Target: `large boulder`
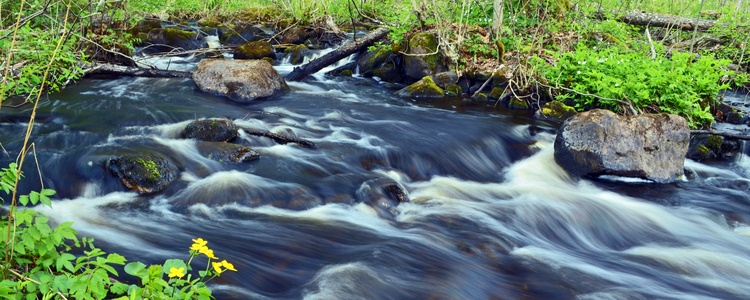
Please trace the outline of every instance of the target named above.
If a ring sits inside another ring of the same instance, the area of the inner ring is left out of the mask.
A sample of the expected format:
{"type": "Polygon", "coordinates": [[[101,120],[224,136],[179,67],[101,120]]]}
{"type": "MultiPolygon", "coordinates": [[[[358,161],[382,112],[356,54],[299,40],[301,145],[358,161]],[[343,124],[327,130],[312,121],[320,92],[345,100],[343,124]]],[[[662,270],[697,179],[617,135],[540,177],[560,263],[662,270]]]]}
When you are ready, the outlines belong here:
{"type": "Polygon", "coordinates": [[[564,123],[557,136],[554,145],[556,162],[572,175],[581,176],[613,175],[648,179],[660,183],[668,183],[676,180],[684,173],[683,165],[690,139],[690,131],[686,119],[673,114],[643,114],[632,117],[620,116],[608,110],[596,109],[572,116],[564,123]]]}
{"type": "Polygon", "coordinates": [[[154,47],[160,51],[170,51],[176,48],[180,48],[186,51],[204,48],[208,48],[208,44],[203,36],[195,32],[185,31],[175,27],[168,27],[166,28],[155,28],[148,32],[147,39],[147,43],[155,45],[154,47]]]}
{"type": "Polygon", "coordinates": [[[412,36],[408,43],[409,53],[412,54],[431,54],[429,55],[406,55],[404,62],[404,72],[406,76],[414,80],[418,80],[426,76],[440,72],[447,71],[446,67],[440,60],[439,55],[435,52],[438,47],[437,37],[431,33],[417,33],[412,36]]]}
{"type": "Polygon", "coordinates": [[[256,99],[280,95],[281,93],[290,90],[283,78],[272,66],[269,62],[262,60],[236,60],[214,59],[203,59],[198,64],[196,70],[193,74],[193,79],[200,90],[206,92],[227,96],[231,99],[238,102],[245,103],[250,102],[256,99]]]}
{"type": "Polygon", "coordinates": [[[235,123],[229,120],[213,119],[203,119],[201,120],[196,120],[188,124],[183,132],[183,137],[189,139],[194,139],[213,142],[223,142],[231,140],[237,136],[238,129],[235,123]]]}
{"type": "Polygon", "coordinates": [[[128,188],[143,194],[157,192],[162,190],[176,178],[175,167],[163,158],[149,154],[124,154],[126,155],[111,159],[106,162],[107,169],[113,174],[119,177],[122,183],[128,188]]]}

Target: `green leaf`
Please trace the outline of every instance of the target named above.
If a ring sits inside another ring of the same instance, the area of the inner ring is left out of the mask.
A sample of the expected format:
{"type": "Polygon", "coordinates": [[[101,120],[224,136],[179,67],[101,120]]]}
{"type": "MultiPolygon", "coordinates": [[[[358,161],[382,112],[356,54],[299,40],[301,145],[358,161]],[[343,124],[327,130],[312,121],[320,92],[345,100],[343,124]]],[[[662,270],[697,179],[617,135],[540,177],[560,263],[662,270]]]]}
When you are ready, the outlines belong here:
{"type": "Polygon", "coordinates": [[[140,262],[132,262],[125,265],[124,269],[126,273],[131,275],[141,277],[137,275],[140,271],[145,269],[146,265],[140,262]]]}

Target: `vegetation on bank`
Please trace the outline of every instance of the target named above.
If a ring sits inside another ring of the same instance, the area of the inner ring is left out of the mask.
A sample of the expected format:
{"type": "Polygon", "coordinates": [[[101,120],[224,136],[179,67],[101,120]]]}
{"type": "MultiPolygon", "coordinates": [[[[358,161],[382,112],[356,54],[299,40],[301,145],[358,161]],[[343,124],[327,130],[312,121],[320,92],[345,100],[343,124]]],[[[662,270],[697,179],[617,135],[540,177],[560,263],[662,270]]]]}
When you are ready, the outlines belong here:
{"type": "MultiPolygon", "coordinates": [[[[385,49],[399,53],[403,44],[418,33],[431,32],[438,38],[432,47],[441,61],[458,74],[507,70],[512,74],[507,88],[520,99],[532,93],[547,93],[548,97],[568,102],[580,110],[601,107],[625,113],[654,112],[676,113],[686,117],[693,127],[709,126],[713,121],[712,110],[722,89],[748,84],[750,5],[739,6],[742,1],[630,1],[508,0],[504,1],[426,0],[254,0],[130,0],[108,1],[78,0],[16,0],[0,2],[0,52],[3,81],[0,90],[0,105],[7,102],[36,104],[43,93],[56,91],[83,76],[89,60],[98,59],[128,61],[136,44],[144,41],[128,30],[145,18],[181,21],[213,18],[218,22],[264,22],[284,29],[295,26],[318,26],[331,21],[346,31],[385,25],[391,30],[388,40],[373,46],[374,53],[385,49]],[[635,9],[684,17],[710,19],[717,24],[703,32],[629,25],[615,20],[624,12],[635,9]]],[[[11,197],[4,202],[9,213],[0,219],[0,237],[5,251],[1,261],[0,295],[12,299],[93,299],[108,298],[209,299],[210,292],[205,283],[226,270],[236,270],[228,261],[219,261],[203,240],[195,239],[187,260],[171,259],[160,265],[126,264],[126,258],[116,254],[107,254],[94,246],[91,239],[78,237],[68,221],[51,228],[46,217],[30,209],[18,210],[19,205],[50,205],[54,191],[46,189],[23,196],[15,195],[20,171],[29,149],[25,143],[18,160],[2,170],[0,188],[11,197]],[[130,284],[115,280],[119,275],[113,265],[124,265],[124,272],[136,279],[130,284]],[[198,257],[207,261],[205,269],[192,273],[191,261],[198,257]]],[[[26,142],[33,125],[30,121],[26,142]]]]}

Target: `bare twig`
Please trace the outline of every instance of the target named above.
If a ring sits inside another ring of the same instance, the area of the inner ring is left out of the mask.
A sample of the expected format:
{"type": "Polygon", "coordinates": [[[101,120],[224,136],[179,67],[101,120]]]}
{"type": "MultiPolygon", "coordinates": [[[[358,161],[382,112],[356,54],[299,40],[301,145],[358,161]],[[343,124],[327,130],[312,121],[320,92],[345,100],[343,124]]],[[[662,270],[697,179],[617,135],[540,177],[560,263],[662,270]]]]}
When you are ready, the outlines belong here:
{"type": "Polygon", "coordinates": [[[651,57],[652,60],[655,60],[657,56],[655,50],[653,42],[648,28],[646,28],[645,32],[650,45],[651,57]]]}

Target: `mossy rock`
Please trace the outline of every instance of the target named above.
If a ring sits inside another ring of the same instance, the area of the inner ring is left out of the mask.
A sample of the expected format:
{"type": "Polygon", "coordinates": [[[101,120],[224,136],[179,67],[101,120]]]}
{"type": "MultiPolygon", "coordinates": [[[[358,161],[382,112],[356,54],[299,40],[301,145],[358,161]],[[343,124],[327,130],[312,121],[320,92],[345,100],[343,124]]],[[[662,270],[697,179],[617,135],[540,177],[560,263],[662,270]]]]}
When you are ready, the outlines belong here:
{"type": "Polygon", "coordinates": [[[535,113],[535,118],[540,119],[552,121],[561,122],[571,117],[576,115],[578,113],[575,108],[566,105],[560,101],[555,100],[547,103],[542,106],[540,110],[535,113]]]}
{"type": "Polygon", "coordinates": [[[201,120],[196,120],[187,125],[183,133],[183,137],[189,139],[196,139],[204,141],[221,142],[229,141],[237,136],[238,128],[232,121],[217,119],[205,119],[201,120]]]}
{"type": "Polygon", "coordinates": [[[508,105],[510,108],[519,109],[529,109],[529,105],[528,104],[525,100],[517,98],[518,97],[512,97],[508,105]]]}
{"type": "Polygon", "coordinates": [[[379,47],[374,51],[368,51],[358,60],[358,64],[360,68],[360,72],[364,73],[371,70],[378,68],[385,63],[388,58],[393,54],[393,51],[385,47],[379,47]]]}
{"type": "Polygon", "coordinates": [[[253,41],[245,43],[241,46],[234,49],[232,53],[233,53],[235,59],[260,59],[266,57],[275,58],[274,50],[271,44],[265,41],[253,41]]]}
{"type": "Polygon", "coordinates": [[[457,84],[453,84],[446,87],[445,91],[446,93],[446,95],[454,96],[458,96],[459,95],[464,92],[463,91],[462,88],[458,85],[457,84]]]}
{"type": "Polygon", "coordinates": [[[387,82],[398,83],[402,82],[403,78],[399,69],[392,63],[388,63],[383,65],[383,66],[372,71],[373,75],[376,76],[382,80],[387,82]]]}
{"type": "Polygon", "coordinates": [[[230,143],[218,142],[204,142],[196,144],[199,152],[202,155],[212,160],[228,163],[241,163],[255,160],[259,158],[260,154],[248,147],[230,143]]]}
{"type": "Polygon", "coordinates": [[[699,161],[704,160],[711,159],[716,157],[716,154],[707,147],[704,145],[698,145],[692,149],[688,154],[687,157],[694,160],[699,161]]]}
{"type": "Polygon", "coordinates": [[[444,96],[444,90],[435,84],[431,77],[425,76],[420,80],[413,84],[406,87],[398,92],[399,95],[407,97],[428,98],[440,98],[444,96]]]}
{"type": "Polygon", "coordinates": [[[493,74],[493,78],[492,81],[494,87],[498,87],[506,85],[507,81],[507,79],[505,76],[505,67],[499,69],[493,74]]]}
{"type": "Polygon", "coordinates": [[[170,51],[176,48],[181,48],[186,51],[204,48],[208,48],[208,44],[202,35],[195,32],[185,31],[175,27],[169,27],[163,28],[152,29],[148,34],[147,39],[148,43],[156,45],[167,45],[165,46],[155,46],[160,51],[170,51]]]}
{"type": "Polygon", "coordinates": [[[301,44],[301,45],[292,46],[285,49],[284,54],[290,56],[290,63],[295,65],[297,64],[301,64],[304,60],[305,55],[309,50],[310,49],[306,46],[301,44]]]}
{"type": "Polygon", "coordinates": [[[712,135],[707,138],[705,142],[705,146],[712,150],[712,151],[717,152],[721,151],[722,145],[724,141],[724,137],[712,135]]]}
{"type": "MultiPolygon", "coordinates": [[[[416,56],[410,55],[405,56],[404,63],[404,72],[406,76],[412,79],[416,79],[433,74],[444,71],[448,69],[440,62],[440,58],[438,54],[433,54],[429,55],[420,55],[416,56]]],[[[413,54],[427,54],[435,52],[438,46],[437,37],[431,33],[415,33],[408,42],[408,53],[413,54]]]]}
{"type": "Polygon", "coordinates": [[[503,95],[504,91],[505,90],[499,87],[494,87],[490,93],[489,92],[488,98],[495,100],[498,100],[503,95]]]}
{"type": "Polygon", "coordinates": [[[484,93],[479,93],[475,96],[474,100],[478,102],[487,102],[488,100],[488,98],[486,94],[484,93]]]}
{"type": "Polygon", "coordinates": [[[274,63],[274,59],[270,57],[264,57],[260,59],[268,62],[268,63],[272,64],[274,63]]]}
{"type": "Polygon", "coordinates": [[[154,193],[162,190],[176,178],[175,167],[163,158],[149,154],[126,154],[122,156],[108,160],[105,165],[110,172],[118,177],[127,188],[143,194],[154,193]]]}
{"type": "Polygon", "coordinates": [[[198,25],[204,27],[216,27],[220,25],[221,23],[217,18],[208,16],[210,17],[201,18],[197,23],[198,25]]]}
{"type": "Polygon", "coordinates": [[[501,64],[504,62],[505,48],[505,44],[498,40],[494,42],[496,43],[495,44],[498,55],[498,63],[501,64]]]}

